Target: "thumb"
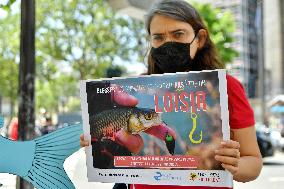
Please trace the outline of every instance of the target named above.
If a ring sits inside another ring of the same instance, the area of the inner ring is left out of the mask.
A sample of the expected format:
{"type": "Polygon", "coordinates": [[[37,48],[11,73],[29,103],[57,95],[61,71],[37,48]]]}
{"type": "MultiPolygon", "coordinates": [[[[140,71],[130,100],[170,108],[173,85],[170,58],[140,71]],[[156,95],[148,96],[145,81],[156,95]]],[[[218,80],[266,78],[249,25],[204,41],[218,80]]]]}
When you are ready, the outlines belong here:
{"type": "Polygon", "coordinates": [[[128,93],[122,91],[122,88],[119,86],[115,86],[116,88],[116,90],[112,93],[114,101],[119,105],[124,106],[136,106],[138,104],[138,100],[137,98],[133,96],[128,94],[128,93]]]}

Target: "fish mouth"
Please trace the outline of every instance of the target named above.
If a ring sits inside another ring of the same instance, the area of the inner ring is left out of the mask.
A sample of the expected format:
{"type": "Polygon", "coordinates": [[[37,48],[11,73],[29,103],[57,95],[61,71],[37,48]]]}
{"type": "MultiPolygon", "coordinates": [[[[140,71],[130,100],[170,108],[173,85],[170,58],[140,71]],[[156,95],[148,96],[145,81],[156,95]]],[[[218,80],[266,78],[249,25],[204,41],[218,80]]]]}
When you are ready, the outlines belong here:
{"type": "MultiPolygon", "coordinates": [[[[119,144],[126,147],[129,151],[135,154],[137,154],[143,149],[144,143],[143,139],[142,138],[139,134],[131,134],[123,129],[122,129],[116,133],[115,134],[115,141],[119,144]]],[[[153,136],[163,141],[164,141],[167,145],[166,138],[169,135],[173,137],[173,141],[171,145],[173,147],[169,148],[167,144],[168,151],[172,154],[173,154],[174,150],[174,142],[176,138],[176,134],[174,130],[171,128],[165,123],[161,123],[161,124],[154,125],[151,127],[144,130],[145,133],[153,136]]]]}
{"type": "Polygon", "coordinates": [[[157,125],[150,128],[144,131],[146,133],[154,136],[165,142],[167,149],[169,153],[169,154],[174,155],[175,149],[175,145],[176,135],[175,131],[171,128],[165,123],[163,123],[158,125],[157,125]]]}
{"type": "Polygon", "coordinates": [[[165,123],[163,121],[163,123],[156,125],[153,126],[143,131],[146,133],[150,135],[154,136],[159,139],[164,141],[168,133],[170,135],[175,139],[176,139],[176,135],[175,131],[171,128],[165,123]]]}

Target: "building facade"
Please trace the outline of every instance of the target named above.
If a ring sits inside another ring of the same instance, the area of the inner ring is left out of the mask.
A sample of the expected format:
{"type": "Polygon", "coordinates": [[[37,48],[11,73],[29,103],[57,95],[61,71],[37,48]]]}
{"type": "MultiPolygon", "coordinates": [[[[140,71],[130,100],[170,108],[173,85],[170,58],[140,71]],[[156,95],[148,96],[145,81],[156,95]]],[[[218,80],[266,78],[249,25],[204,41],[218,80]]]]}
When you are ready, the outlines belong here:
{"type": "Polygon", "coordinates": [[[262,26],[262,18],[261,13],[262,9],[260,5],[257,0],[199,0],[198,2],[206,3],[210,3],[214,7],[219,8],[224,11],[228,10],[232,13],[235,19],[236,26],[236,30],[233,35],[235,39],[233,46],[239,53],[239,56],[230,64],[228,64],[228,68],[231,74],[238,78],[242,82],[246,89],[247,93],[250,98],[254,98],[259,96],[259,90],[258,86],[261,84],[258,79],[259,79],[259,69],[262,62],[262,49],[259,49],[259,42],[263,35],[258,35],[258,30],[260,30],[262,26]]]}
{"type": "Polygon", "coordinates": [[[268,71],[267,77],[264,79],[267,83],[267,95],[271,98],[279,94],[284,94],[284,0],[263,0],[264,6],[264,54],[265,66],[268,71]]]}

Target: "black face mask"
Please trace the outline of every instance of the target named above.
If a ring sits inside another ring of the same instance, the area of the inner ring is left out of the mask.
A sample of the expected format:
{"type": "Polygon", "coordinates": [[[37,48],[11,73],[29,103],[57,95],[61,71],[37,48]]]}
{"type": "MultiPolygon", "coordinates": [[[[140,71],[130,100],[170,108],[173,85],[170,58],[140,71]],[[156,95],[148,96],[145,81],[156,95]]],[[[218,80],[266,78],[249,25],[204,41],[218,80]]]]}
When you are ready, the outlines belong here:
{"type": "Polygon", "coordinates": [[[152,47],[150,52],[154,62],[161,71],[165,73],[171,73],[189,71],[192,66],[193,59],[190,56],[190,46],[193,42],[195,38],[195,36],[191,43],[170,42],[167,42],[157,48],[152,47]]]}

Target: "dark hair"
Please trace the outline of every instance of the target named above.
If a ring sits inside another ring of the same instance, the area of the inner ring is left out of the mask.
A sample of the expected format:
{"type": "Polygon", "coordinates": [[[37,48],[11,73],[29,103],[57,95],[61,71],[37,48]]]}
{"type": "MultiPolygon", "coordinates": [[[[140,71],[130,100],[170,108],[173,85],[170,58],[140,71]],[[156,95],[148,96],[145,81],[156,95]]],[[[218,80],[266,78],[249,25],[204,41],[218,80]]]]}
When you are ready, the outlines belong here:
{"type": "MultiPolygon", "coordinates": [[[[219,69],[225,67],[221,63],[218,56],[215,45],[210,38],[208,31],[206,27],[199,14],[193,6],[186,2],[182,0],[163,0],[153,5],[146,16],[145,25],[149,35],[151,34],[150,27],[151,22],[154,16],[158,14],[169,17],[176,20],[189,23],[193,28],[196,35],[200,29],[204,29],[207,33],[207,37],[204,46],[198,50],[194,58],[194,62],[192,68],[192,70],[196,71],[207,70],[219,69]]],[[[155,64],[150,53],[148,56],[148,74],[163,73],[155,64]]],[[[189,70],[183,70],[186,71],[191,71],[189,70]]]]}

